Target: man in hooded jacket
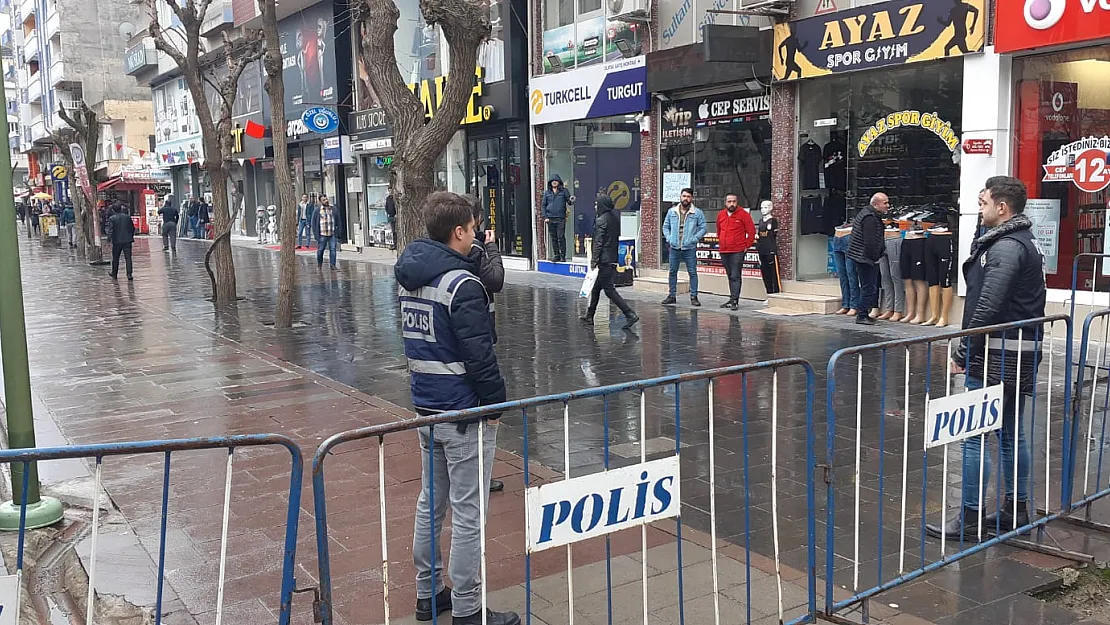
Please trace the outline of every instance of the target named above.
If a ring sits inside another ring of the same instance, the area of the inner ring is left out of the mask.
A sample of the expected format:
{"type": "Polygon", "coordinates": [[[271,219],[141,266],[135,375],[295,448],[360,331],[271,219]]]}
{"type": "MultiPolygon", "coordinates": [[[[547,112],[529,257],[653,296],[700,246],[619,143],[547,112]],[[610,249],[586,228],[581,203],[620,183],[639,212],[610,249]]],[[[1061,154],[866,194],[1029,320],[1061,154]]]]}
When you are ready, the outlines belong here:
{"type": "Polygon", "coordinates": [[[542,209],[544,220],[548,227],[549,236],[551,240],[551,249],[550,256],[554,262],[566,262],[566,239],[565,224],[569,214],[569,206],[573,206],[575,199],[564,186],[562,178],[556,173],[551,179],[542,199],[542,209]]]}
{"type": "Polygon", "coordinates": [[[640,319],[615,288],[614,281],[619,260],[619,247],[620,219],[615,210],[614,202],[609,195],[602,193],[597,198],[591,264],[598,272],[591,293],[589,306],[586,313],[580,318],[583,323],[592,324],[601,292],[604,291],[609,300],[622,311],[625,317],[624,329],[629,331],[640,319]]]}

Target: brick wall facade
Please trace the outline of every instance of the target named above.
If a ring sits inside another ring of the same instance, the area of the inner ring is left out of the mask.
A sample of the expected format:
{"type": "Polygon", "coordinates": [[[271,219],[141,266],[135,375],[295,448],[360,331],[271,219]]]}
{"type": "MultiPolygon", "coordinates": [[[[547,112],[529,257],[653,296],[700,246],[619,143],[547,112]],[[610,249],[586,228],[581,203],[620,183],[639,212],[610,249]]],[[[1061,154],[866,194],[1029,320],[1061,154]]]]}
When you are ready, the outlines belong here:
{"type": "Polygon", "coordinates": [[[794,279],[794,254],[795,212],[794,181],[795,177],[796,97],[796,83],[789,82],[773,84],[771,93],[772,151],[771,165],[773,214],[779,221],[778,243],[779,247],[779,265],[782,279],[794,279]]]}

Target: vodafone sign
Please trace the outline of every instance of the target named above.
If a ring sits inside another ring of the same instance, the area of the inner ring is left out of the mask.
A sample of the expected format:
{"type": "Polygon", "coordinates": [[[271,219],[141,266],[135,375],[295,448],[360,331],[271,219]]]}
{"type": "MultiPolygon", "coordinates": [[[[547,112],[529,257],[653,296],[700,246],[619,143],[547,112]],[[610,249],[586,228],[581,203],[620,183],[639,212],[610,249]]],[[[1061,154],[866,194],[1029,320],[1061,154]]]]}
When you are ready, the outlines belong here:
{"type": "Polygon", "coordinates": [[[997,0],[996,4],[995,50],[1002,53],[1085,41],[1110,38],[1110,0],[997,0]]]}

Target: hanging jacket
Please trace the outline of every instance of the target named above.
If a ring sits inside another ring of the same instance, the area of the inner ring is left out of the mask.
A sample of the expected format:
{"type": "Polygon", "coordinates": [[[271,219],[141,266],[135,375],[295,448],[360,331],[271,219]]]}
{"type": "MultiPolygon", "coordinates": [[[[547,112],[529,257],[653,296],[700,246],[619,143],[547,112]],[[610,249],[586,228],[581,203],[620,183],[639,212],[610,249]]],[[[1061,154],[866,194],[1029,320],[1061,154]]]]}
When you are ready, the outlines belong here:
{"type": "Polygon", "coordinates": [[[573,205],[570,194],[563,183],[562,179],[557,173],[549,180],[542,199],[542,212],[545,219],[556,221],[563,221],[567,220],[568,205],[573,205]],[[559,191],[551,191],[551,183],[556,181],[560,182],[559,191]]]}
{"type": "MultiPolygon", "coordinates": [[[[982,235],[973,243],[970,258],[962,265],[967,292],[964,303],[963,328],[967,329],[1043,317],[1045,313],[1046,291],[1043,257],[1037,247],[1030,220],[1025,214],[1019,214],[982,235]]],[[[982,379],[985,348],[989,347],[987,386],[1003,381],[1010,387],[1018,383],[1018,358],[1021,351],[1021,368],[1020,391],[1024,394],[1031,393],[1035,373],[1040,363],[1043,326],[1036,324],[1001,332],[964,338],[953,354],[953,362],[967,369],[969,376],[982,379]]]]}
{"type": "Polygon", "coordinates": [[[488,305],[489,298],[478,276],[478,263],[443,244],[427,239],[420,239],[407,246],[395,264],[395,275],[400,287],[399,292],[402,332],[411,378],[411,392],[414,406],[421,415],[464,409],[503,402],[506,398],[506,388],[496,359],[488,305]]]}
{"type": "Polygon", "coordinates": [[[884,228],[877,212],[870,206],[866,206],[857,213],[853,220],[847,254],[848,258],[856,262],[871,265],[877,264],[885,252],[884,228]]]}
{"type": "Polygon", "coordinates": [[[749,213],[739,206],[731,215],[726,209],[719,212],[717,218],[717,234],[719,241],[719,253],[739,253],[746,252],[753,244],[756,234],[756,229],[749,213]]]}

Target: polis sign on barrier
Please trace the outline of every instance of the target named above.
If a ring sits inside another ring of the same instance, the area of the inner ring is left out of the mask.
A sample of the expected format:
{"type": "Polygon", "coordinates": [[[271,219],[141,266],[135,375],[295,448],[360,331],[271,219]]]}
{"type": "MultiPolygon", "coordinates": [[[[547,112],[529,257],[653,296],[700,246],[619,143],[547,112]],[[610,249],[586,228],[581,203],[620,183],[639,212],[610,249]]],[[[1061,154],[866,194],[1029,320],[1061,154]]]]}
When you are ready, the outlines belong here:
{"type": "Polygon", "coordinates": [[[775,25],[772,69],[775,80],[792,80],[964,55],[982,51],[985,39],[987,16],[985,0],[966,0],[955,2],[939,0],[891,0],[884,2],[775,25]]]}
{"type": "Polygon", "coordinates": [[[938,447],[1000,429],[1003,424],[1003,386],[999,384],[993,386],[928,401],[925,425],[925,448],[938,447]]]}
{"type": "Polygon", "coordinates": [[[528,553],[533,553],[669,518],[679,516],[681,509],[679,455],[530,488],[525,493],[528,553]]]}

